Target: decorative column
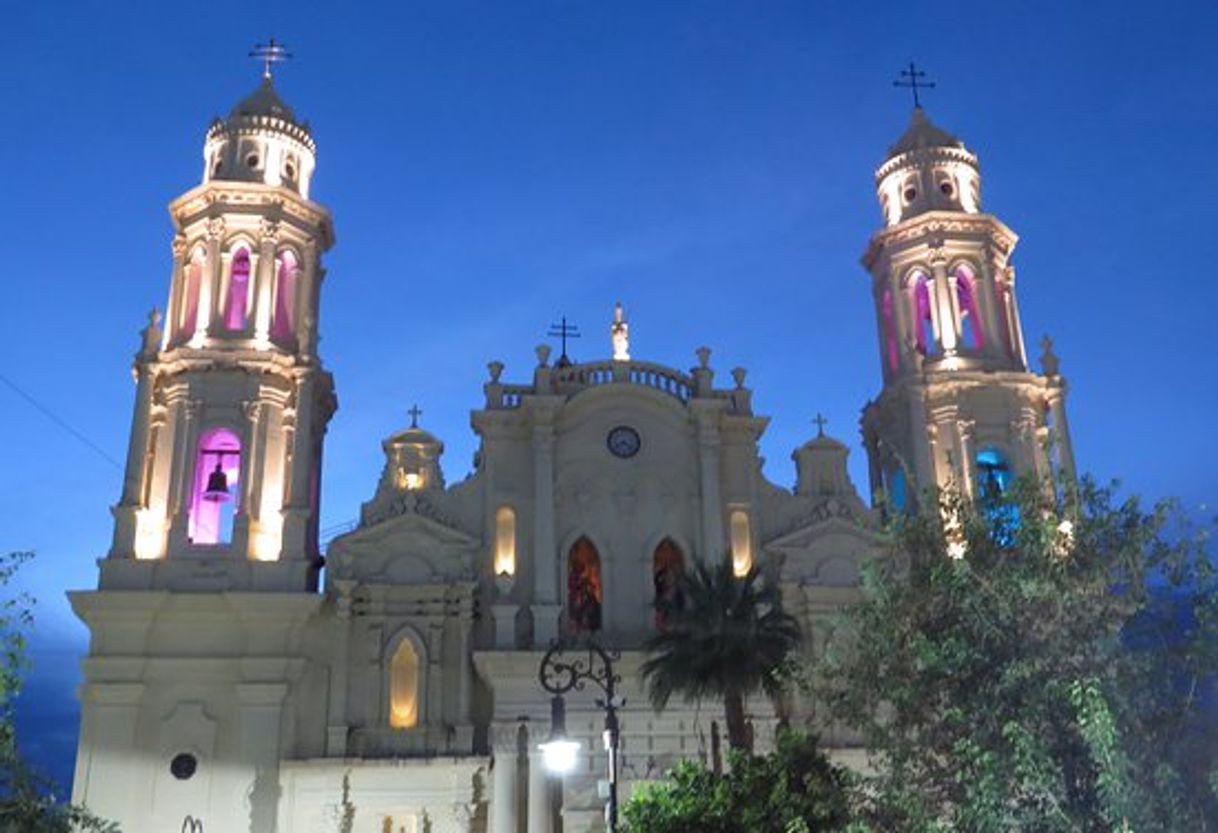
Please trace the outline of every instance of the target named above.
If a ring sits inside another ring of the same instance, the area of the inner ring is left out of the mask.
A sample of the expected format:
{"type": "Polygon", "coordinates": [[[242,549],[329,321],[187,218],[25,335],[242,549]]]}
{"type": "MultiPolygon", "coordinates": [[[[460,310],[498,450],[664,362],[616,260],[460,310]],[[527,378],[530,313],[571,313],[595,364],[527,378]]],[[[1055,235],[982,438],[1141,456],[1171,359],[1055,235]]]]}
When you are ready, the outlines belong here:
{"type": "MultiPolygon", "coordinates": [[[[445,699],[443,690],[444,628],[444,620],[433,616],[428,623],[428,641],[427,650],[428,658],[426,707],[421,722],[431,726],[439,727],[446,723],[454,723],[458,721],[448,719],[444,712],[445,699]]],[[[463,656],[462,661],[466,661],[463,656]]]]}
{"type": "Polygon", "coordinates": [[[699,466],[701,498],[702,546],[700,556],[706,564],[718,563],[726,554],[724,543],[720,478],[720,463],[721,441],[717,424],[720,402],[715,400],[692,400],[690,404],[694,409],[698,435],[699,466]]]}
{"type": "Polygon", "coordinates": [[[212,217],[207,224],[206,262],[200,281],[197,304],[196,321],[196,330],[191,342],[192,346],[202,346],[212,322],[213,311],[218,305],[213,301],[221,276],[221,243],[226,227],[225,220],[221,217],[212,217]]]}
{"type": "Polygon", "coordinates": [[[347,579],[338,579],[331,582],[338,593],[336,603],[337,633],[335,637],[335,655],[330,670],[330,694],[328,706],[326,745],[326,756],[333,758],[346,757],[347,751],[348,728],[346,709],[348,689],[348,672],[350,648],[352,636],[352,595],[357,582],[347,579]]]}
{"type": "Polygon", "coordinates": [[[166,318],[161,349],[168,349],[171,343],[179,341],[179,329],[181,321],[183,300],[187,278],[186,271],[189,246],[185,235],[177,234],[171,244],[173,262],[170,292],[166,308],[166,318]]]}
{"type": "Polygon", "coordinates": [[[544,765],[543,754],[538,746],[545,731],[540,724],[528,726],[528,763],[527,820],[529,833],[553,833],[554,802],[553,782],[544,765]]]}
{"type": "Polygon", "coordinates": [[[168,510],[172,515],[169,546],[171,550],[184,549],[188,544],[188,519],[191,490],[191,479],[194,474],[194,466],[189,462],[198,441],[198,417],[202,409],[202,401],[187,399],[184,388],[175,403],[173,425],[173,462],[170,468],[168,510]]]}
{"type": "Polygon", "coordinates": [[[1000,360],[1007,354],[1003,346],[1004,332],[999,319],[1000,303],[1004,293],[995,276],[1000,268],[983,259],[979,266],[975,294],[984,327],[983,338],[983,354],[1000,360]]]}
{"type": "Polygon", "coordinates": [[[553,482],[554,478],[554,409],[546,403],[535,409],[532,439],[534,478],[534,531],[533,575],[534,587],[532,608],[534,624],[534,645],[545,646],[558,637],[558,619],[561,608],[558,599],[553,482]]]}
{"type": "Polygon", "coordinates": [[[517,795],[519,762],[519,723],[496,723],[491,730],[494,758],[492,774],[492,793],[490,807],[490,833],[518,833],[518,821],[517,795]]]}
{"type": "Polygon", "coordinates": [[[1054,437],[1057,448],[1058,464],[1064,476],[1071,482],[1075,481],[1076,473],[1072,444],[1064,402],[1065,395],[1064,388],[1059,388],[1057,392],[1049,397],[1048,402],[1049,410],[1054,432],[1054,437]]]}
{"type": "Polygon", "coordinates": [[[279,222],[264,217],[260,222],[260,247],[256,266],[255,303],[255,339],[260,342],[268,342],[273,302],[273,289],[276,248],[279,234],[279,222]]]}
{"type": "Polygon", "coordinates": [[[936,314],[936,330],[944,354],[951,354],[957,351],[958,341],[956,333],[956,325],[952,310],[953,303],[950,283],[946,270],[946,259],[941,250],[936,249],[931,251],[931,259],[934,278],[932,287],[934,298],[931,305],[936,314]]]}
{"type": "Polygon", "coordinates": [[[957,445],[960,456],[959,468],[961,480],[961,486],[964,496],[970,501],[975,498],[973,435],[976,421],[969,419],[956,419],[955,424],[957,445]]]}
{"type": "Polygon", "coordinates": [[[306,370],[298,377],[294,399],[293,418],[290,422],[292,430],[287,434],[288,421],[285,412],[285,438],[289,456],[289,468],[286,474],[288,482],[283,518],[282,551],[285,557],[304,558],[308,525],[315,509],[311,504],[311,474],[313,438],[315,371],[306,370]]]}
{"type": "MultiPolygon", "coordinates": [[[[280,729],[282,702],[288,691],[288,684],[281,682],[237,683],[236,692],[241,711],[239,749],[239,759],[247,770],[250,779],[248,819],[252,830],[271,830],[275,828],[278,796],[278,767],[280,755],[280,729]]],[[[239,816],[234,811],[234,820],[239,816]]]]}

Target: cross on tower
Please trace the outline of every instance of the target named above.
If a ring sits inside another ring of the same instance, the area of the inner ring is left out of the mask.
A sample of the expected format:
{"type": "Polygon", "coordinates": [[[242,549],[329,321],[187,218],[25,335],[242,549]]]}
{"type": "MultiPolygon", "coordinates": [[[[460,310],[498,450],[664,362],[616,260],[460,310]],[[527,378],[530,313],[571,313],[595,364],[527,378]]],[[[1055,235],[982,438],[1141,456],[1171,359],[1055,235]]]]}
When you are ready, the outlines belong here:
{"type": "Polygon", "coordinates": [[[902,87],[911,89],[913,97],[915,108],[921,108],[918,90],[934,88],[936,84],[932,81],[923,81],[926,75],[925,71],[917,69],[915,63],[911,61],[908,68],[900,71],[900,78],[892,82],[894,87],[902,87]]]}
{"type": "Polygon", "coordinates": [[[416,404],[406,411],[411,418],[411,428],[418,428],[418,418],[423,412],[416,404]]]}
{"type": "Polygon", "coordinates": [[[824,428],[829,420],[820,413],[819,412],[813,421],[818,426],[818,437],[824,437],[824,428]]]}
{"type": "Polygon", "coordinates": [[[269,80],[272,76],[272,64],[283,62],[293,57],[292,53],[288,52],[285,46],[271,37],[266,44],[256,44],[248,56],[263,61],[263,77],[269,80]]]}
{"type": "Polygon", "coordinates": [[[563,316],[559,324],[552,324],[550,329],[547,334],[552,337],[560,337],[561,341],[561,358],[569,360],[567,354],[567,345],[568,339],[580,338],[581,336],[577,325],[569,324],[565,316],[563,316]]]}

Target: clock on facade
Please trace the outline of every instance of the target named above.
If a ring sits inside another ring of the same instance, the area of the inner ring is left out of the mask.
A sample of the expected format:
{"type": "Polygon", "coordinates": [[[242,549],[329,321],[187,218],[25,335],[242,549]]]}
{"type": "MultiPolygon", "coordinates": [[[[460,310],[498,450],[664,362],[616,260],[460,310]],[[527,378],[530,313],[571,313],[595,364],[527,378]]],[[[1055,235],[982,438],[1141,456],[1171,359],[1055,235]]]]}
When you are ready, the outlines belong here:
{"type": "Polygon", "coordinates": [[[640,436],[636,430],[628,426],[617,426],[610,430],[607,436],[607,445],[610,452],[620,458],[628,458],[634,456],[639,451],[641,444],[640,436]]]}

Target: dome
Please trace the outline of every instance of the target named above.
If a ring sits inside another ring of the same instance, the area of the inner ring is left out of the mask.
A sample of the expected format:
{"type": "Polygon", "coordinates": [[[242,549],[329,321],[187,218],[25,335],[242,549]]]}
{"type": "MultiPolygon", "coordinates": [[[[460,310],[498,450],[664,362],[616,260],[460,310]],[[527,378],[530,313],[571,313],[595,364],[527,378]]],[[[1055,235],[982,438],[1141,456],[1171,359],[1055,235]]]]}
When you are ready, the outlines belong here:
{"type": "Polygon", "coordinates": [[[239,102],[230,112],[229,119],[252,116],[267,116],[291,122],[296,121],[294,112],[281,98],[274,88],[272,80],[269,76],[264,76],[258,88],[248,96],[239,102]]]}
{"type": "Polygon", "coordinates": [[[963,142],[953,135],[932,123],[926,116],[922,107],[915,107],[907,129],[889,149],[887,158],[891,159],[902,154],[921,149],[932,148],[950,148],[965,149],[963,142]]]}
{"type": "Polygon", "coordinates": [[[441,445],[439,439],[429,432],[416,426],[402,430],[392,435],[384,441],[384,446],[389,447],[407,445],[441,445]]]}

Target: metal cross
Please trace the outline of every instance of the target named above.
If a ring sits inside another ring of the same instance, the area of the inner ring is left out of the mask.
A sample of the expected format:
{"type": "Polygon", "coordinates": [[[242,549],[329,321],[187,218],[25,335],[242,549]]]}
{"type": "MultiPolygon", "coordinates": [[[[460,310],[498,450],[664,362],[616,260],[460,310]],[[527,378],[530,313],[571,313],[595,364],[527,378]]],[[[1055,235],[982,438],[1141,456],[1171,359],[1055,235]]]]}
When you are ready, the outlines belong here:
{"type": "Polygon", "coordinates": [[[926,75],[925,71],[917,69],[915,63],[911,61],[908,68],[901,71],[899,79],[893,81],[893,87],[902,87],[911,89],[913,97],[915,108],[921,108],[918,90],[932,88],[936,86],[935,82],[922,80],[926,75]]]}
{"type": "Polygon", "coordinates": [[[562,316],[560,324],[552,324],[550,329],[547,334],[553,337],[561,337],[562,358],[567,358],[567,345],[568,339],[580,338],[581,336],[577,325],[569,324],[565,316],[562,316]]]}
{"type": "Polygon", "coordinates": [[[829,420],[820,413],[819,412],[813,422],[818,426],[818,437],[824,437],[824,428],[829,420]]]}
{"type": "Polygon", "coordinates": [[[293,57],[292,53],[288,52],[285,46],[271,37],[266,44],[256,44],[248,56],[263,61],[263,77],[269,80],[272,76],[272,64],[283,62],[293,57]]]}
{"type": "Polygon", "coordinates": [[[424,412],[415,404],[406,412],[411,418],[411,428],[418,428],[418,417],[424,412]]]}

